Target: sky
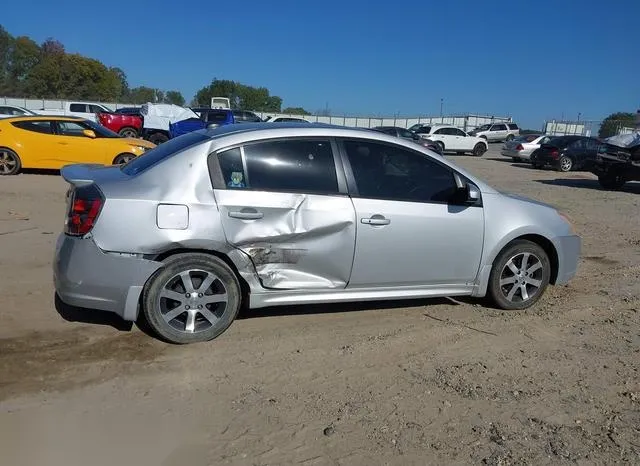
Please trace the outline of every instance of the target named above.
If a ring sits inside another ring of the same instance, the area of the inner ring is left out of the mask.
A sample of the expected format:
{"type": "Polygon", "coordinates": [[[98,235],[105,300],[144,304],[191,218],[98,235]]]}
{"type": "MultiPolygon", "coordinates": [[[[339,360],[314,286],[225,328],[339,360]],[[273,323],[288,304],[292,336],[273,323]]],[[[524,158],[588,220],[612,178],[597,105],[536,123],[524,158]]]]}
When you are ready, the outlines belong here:
{"type": "Polygon", "coordinates": [[[442,98],[444,115],[467,113],[513,117],[522,127],[541,128],[545,119],[599,120],[616,111],[636,112],[640,105],[640,0],[580,0],[472,0],[405,2],[350,0],[191,1],[139,0],[128,3],[31,0],[4,4],[0,22],[13,36],[26,35],[40,43],[51,36],[64,44],[67,52],[83,54],[124,70],[131,87],[142,85],[168,90],[180,90],[188,101],[214,78],[235,80],[247,85],[267,87],[273,95],[283,97],[283,106],[301,106],[312,112],[328,107],[334,115],[385,116],[439,115],[442,98]]]}

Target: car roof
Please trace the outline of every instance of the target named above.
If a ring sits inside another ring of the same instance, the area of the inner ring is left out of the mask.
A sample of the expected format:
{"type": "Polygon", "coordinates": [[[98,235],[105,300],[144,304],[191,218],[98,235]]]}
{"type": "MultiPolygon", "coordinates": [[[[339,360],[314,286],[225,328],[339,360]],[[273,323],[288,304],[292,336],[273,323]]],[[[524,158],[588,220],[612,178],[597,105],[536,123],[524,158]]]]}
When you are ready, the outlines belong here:
{"type": "Polygon", "coordinates": [[[13,116],[4,118],[0,121],[6,122],[7,121],[35,121],[44,119],[48,120],[65,121],[85,121],[86,119],[81,117],[67,116],[54,115],[38,114],[39,115],[19,116],[13,116]]]}

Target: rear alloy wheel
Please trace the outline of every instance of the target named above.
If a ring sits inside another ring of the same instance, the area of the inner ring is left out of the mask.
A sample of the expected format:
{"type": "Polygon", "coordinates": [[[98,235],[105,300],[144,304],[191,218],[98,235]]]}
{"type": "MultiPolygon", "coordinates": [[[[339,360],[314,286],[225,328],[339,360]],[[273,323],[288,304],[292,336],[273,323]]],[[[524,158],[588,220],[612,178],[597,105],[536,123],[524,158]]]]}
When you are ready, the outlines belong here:
{"type": "Polygon", "coordinates": [[[124,164],[135,158],[135,155],[128,153],[125,153],[117,155],[113,161],[113,165],[119,165],[124,164]]]}
{"type": "Polygon", "coordinates": [[[128,127],[120,130],[118,134],[123,137],[128,138],[137,138],[138,136],[138,132],[133,128],[128,127]]]}
{"type": "Polygon", "coordinates": [[[564,172],[570,172],[573,167],[573,162],[571,158],[567,156],[563,155],[564,156],[561,156],[558,162],[558,167],[559,171],[564,172]]]}
{"type": "Polygon", "coordinates": [[[21,167],[21,161],[18,155],[13,151],[9,149],[5,148],[0,148],[0,175],[15,175],[20,171],[21,167]]]}
{"type": "Polygon", "coordinates": [[[599,183],[603,189],[615,190],[619,189],[626,183],[626,179],[622,176],[618,174],[614,174],[608,173],[609,174],[600,175],[598,178],[599,183]]]}
{"type": "Polygon", "coordinates": [[[480,157],[487,151],[487,147],[485,144],[481,143],[477,143],[474,147],[473,151],[473,155],[479,157],[480,157]]]}
{"type": "Polygon", "coordinates": [[[493,265],[489,281],[489,294],[499,307],[506,310],[521,310],[530,307],[540,299],[549,283],[551,272],[551,266],[547,253],[537,244],[527,240],[516,240],[499,254],[493,265]]]}
{"type": "Polygon", "coordinates": [[[226,263],[216,257],[199,253],[188,253],[169,257],[163,266],[149,281],[143,293],[143,314],[150,326],[159,336],[172,343],[182,344],[209,341],[223,333],[236,318],[241,304],[241,291],[238,279],[226,263]]]}

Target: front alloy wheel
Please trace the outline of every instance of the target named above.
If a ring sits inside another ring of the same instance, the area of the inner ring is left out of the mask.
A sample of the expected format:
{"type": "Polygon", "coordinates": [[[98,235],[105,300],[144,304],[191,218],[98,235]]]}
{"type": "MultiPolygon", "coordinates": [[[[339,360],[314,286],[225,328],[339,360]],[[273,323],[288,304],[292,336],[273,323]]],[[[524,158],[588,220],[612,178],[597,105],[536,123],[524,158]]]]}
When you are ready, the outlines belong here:
{"type": "Polygon", "coordinates": [[[510,310],[519,310],[528,308],[540,299],[550,280],[551,268],[548,256],[544,249],[537,244],[527,240],[517,240],[500,253],[493,266],[489,284],[489,293],[495,302],[500,308],[510,310]]]}

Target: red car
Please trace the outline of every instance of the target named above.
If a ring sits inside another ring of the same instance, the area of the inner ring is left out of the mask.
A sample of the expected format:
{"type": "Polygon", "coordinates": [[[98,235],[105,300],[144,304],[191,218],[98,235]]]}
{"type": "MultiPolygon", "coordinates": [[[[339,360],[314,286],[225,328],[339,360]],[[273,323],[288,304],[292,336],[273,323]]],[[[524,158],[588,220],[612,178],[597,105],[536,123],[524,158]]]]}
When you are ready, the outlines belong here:
{"type": "Polygon", "coordinates": [[[96,114],[97,121],[103,126],[115,132],[124,137],[130,137],[137,138],[141,133],[143,123],[142,116],[123,113],[113,113],[101,112],[96,114]]]}

